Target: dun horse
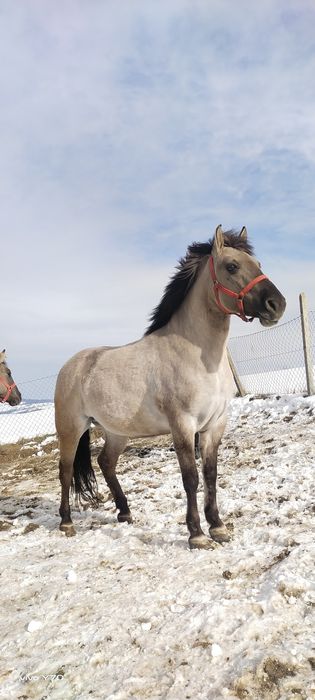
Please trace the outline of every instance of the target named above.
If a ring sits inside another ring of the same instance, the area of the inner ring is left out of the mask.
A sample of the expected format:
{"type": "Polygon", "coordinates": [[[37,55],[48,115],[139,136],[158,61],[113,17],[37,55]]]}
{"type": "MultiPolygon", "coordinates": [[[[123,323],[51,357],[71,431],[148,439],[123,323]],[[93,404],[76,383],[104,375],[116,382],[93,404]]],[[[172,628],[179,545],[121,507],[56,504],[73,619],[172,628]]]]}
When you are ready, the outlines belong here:
{"type": "Polygon", "coordinates": [[[11,372],[6,363],[6,355],[4,349],[0,354],[0,403],[8,403],[12,406],[18,405],[21,401],[21,394],[14,381],[11,372]]]}
{"type": "Polygon", "coordinates": [[[262,325],[271,326],[279,320],[285,310],[285,299],[272,282],[262,272],[248,240],[245,226],[239,234],[232,231],[224,233],[219,225],[213,239],[205,243],[193,243],[178,266],[151,318],[151,322],[144,336],[139,341],[120,347],[103,347],[83,350],[68,361],[59,373],[55,392],[56,426],[60,441],[61,520],[60,529],[69,535],[75,534],[69,507],[69,491],[71,483],[83,500],[96,498],[96,482],[90,459],[89,427],[93,419],[104,429],[105,445],[97,459],[118,510],[118,520],[131,522],[131,515],[126,497],[116,476],[116,464],[129,438],[154,436],[171,433],[178,460],[187,497],[187,522],[190,548],[209,548],[210,541],[201,528],[197,505],[198,474],[195,461],[194,436],[199,431],[204,484],[205,514],[211,537],[221,543],[229,539],[228,532],[219,515],[216,499],[217,453],[226,422],[228,403],[234,392],[233,381],[226,350],[231,314],[237,314],[244,322],[258,317],[262,325]]]}

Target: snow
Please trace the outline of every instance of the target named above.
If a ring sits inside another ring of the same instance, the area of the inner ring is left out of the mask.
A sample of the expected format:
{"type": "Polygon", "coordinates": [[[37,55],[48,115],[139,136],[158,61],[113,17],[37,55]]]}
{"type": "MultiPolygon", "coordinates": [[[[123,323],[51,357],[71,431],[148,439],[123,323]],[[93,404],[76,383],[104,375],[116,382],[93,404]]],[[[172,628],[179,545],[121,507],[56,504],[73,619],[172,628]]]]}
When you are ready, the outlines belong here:
{"type": "MultiPolygon", "coordinates": [[[[289,393],[287,394],[295,393],[302,394],[306,388],[306,380],[305,367],[294,367],[292,368],[277,370],[272,370],[250,374],[241,375],[241,380],[248,393],[258,394],[289,393]]],[[[313,369],[315,377],[315,365],[313,369]]]]}
{"type": "Polygon", "coordinates": [[[0,404],[0,444],[15,443],[24,438],[31,438],[51,433],[55,431],[54,411],[54,406],[53,402],[26,402],[22,401],[17,407],[11,407],[7,404],[0,404]]]}
{"type": "Polygon", "coordinates": [[[27,624],[26,628],[28,632],[33,632],[37,631],[42,628],[43,624],[40,620],[32,620],[27,624]]]}
{"type": "MultiPolygon", "coordinates": [[[[3,465],[3,481],[7,486],[2,504],[1,527],[2,608],[7,612],[1,623],[0,646],[2,661],[0,697],[66,700],[192,699],[209,700],[248,698],[255,700],[311,700],[314,696],[314,638],[314,585],[312,578],[314,559],[313,507],[315,454],[314,427],[315,397],[286,396],[257,399],[251,396],[231,402],[228,427],[220,450],[218,495],[221,516],[231,531],[232,541],[206,551],[188,550],[184,494],[176,458],[169,438],[148,442],[146,451],[135,444],[122,457],[119,471],[123,487],[128,494],[134,521],[132,525],[118,523],[107,488],[97,473],[104,503],[96,509],[72,510],[77,536],[67,539],[58,529],[59,486],[56,454],[41,463],[37,455],[44,443],[28,442],[35,458],[22,456],[15,465],[3,465]]],[[[202,485],[198,497],[202,514],[202,485]]]]}

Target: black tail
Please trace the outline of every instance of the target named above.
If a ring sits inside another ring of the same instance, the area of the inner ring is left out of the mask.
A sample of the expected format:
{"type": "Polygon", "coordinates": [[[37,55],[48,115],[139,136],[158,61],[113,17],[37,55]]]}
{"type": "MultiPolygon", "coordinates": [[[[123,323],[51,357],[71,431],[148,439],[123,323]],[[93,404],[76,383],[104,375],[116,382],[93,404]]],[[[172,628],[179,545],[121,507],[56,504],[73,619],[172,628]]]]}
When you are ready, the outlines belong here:
{"type": "Polygon", "coordinates": [[[87,429],[80,439],[78,445],[74,461],[74,472],[71,487],[72,485],[72,491],[79,495],[80,503],[82,500],[95,504],[98,502],[98,498],[97,483],[94,471],[91,463],[90,444],[90,431],[87,429]]]}

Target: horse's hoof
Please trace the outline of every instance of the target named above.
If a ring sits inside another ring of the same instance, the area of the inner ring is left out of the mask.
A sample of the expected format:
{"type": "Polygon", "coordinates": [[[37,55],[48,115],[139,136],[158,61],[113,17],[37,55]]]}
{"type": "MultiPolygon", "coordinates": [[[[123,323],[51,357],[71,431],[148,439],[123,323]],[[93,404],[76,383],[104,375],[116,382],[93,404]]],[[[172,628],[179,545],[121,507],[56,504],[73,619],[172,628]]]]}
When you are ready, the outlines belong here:
{"type": "Polygon", "coordinates": [[[131,513],[127,513],[123,514],[119,513],[117,517],[119,523],[120,522],[127,522],[128,524],[132,524],[133,520],[132,519],[131,513]]]}
{"type": "Polygon", "coordinates": [[[205,535],[197,535],[199,536],[190,537],[189,540],[189,545],[190,549],[213,549],[214,545],[212,541],[205,535]]]}
{"type": "Polygon", "coordinates": [[[212,539],[217,542],[219,543],[228,542],[232,539],[227,529],[223,524],[222,526],[211,528],[209,528],[209,532],[212,539]]]}
{"type": "Polygon", "coordinates": [[[76,533],[75,529],[72,523],[61,523],[59,527],[59,529],[63,532],[64,532],[67,537],[71,537],[75,535],[76,533]]]}

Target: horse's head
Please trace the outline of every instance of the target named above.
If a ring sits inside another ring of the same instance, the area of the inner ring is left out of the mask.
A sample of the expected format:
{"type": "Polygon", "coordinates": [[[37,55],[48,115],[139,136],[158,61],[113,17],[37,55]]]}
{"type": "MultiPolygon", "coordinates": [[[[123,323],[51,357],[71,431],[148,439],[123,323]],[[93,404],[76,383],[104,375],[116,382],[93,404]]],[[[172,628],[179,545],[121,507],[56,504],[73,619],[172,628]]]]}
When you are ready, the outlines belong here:
{"type": "Polygon", "coordinates": [[[0,402],[4,403],[5,402],[9,403],[11,406],[18,405],[22,400],[21,394],[14,381],[11,372],[6,363],[6,359],[5,350],[0,353],[0,402]]]}
{"type": "Polygon", "coordinates": [[[271,326],[277,323],[283,314],[286,306],[286,302],[283,296],[273,283],[263,274],[259,263],[252,254],[252,249],[247,240],[247,232],[244,226],[239,235],[233,234],[226,238],[220,225],[216,230],[209,263],[213,286],[215,300],[220,310],[228,314],[238,314],[245,322],[257,317],[263,326],[271,326]]]}

